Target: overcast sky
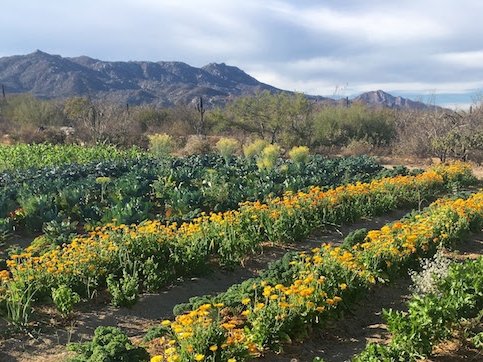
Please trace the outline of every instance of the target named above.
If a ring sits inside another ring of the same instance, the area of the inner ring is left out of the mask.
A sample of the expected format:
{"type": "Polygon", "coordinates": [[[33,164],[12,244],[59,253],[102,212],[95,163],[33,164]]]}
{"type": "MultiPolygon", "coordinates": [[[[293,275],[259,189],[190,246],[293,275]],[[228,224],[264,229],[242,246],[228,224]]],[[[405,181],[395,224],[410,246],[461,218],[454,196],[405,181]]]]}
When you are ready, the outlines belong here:
{"type": "Polygon", "coordinates": [[[86,55],[103,60],[173,60],[182,61],[194,66],[201,66],[211,62],[222,62],[239,67],[259,80],[280,88],[312,94],[334,96],[349,96],[365,91],[380,89],[393,93],[428,100],[433,96],[438,104],[470,103],[483,89],[483,0],[477,0],[364,0],[291,1],[253,0],[86,0],[80,1],[58,0],[0,0],[0,56],[31,53],[37,49],[64,56],[86,55]]]}

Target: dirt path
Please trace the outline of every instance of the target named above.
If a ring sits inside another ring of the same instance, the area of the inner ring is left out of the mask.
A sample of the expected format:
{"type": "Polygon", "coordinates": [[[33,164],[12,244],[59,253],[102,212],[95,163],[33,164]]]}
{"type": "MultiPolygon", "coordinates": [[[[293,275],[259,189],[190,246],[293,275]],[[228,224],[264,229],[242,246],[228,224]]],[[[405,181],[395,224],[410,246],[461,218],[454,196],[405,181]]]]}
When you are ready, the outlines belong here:
{"type": "MultiPolygon", "coordinates": [[[[265,245],[262,253],[249,258],[243,267],[239,267],[232,271],[216,270],[205,276],[182,281],[155,294],[144,294],[132,309],[114,307],[103,305],[92,306],[88,305],[85,311],[80,310],[72,322],[62,323],[54,318],[54,314],[47,309],[43,310],[42,317],[39,321],[39,332],[33,333],[31,337],[21,335],[4,340],[0,340],[0,361],[4,362],[25,361],[40,361],[45,362],[66,360],[65,345],[68,341],[75,342],[86,340],[91,337],[96,327],[101,326],[118,326],[122,328],[131,336],[143,335],[149,327],[157,324],[161,320],[172,316],[172,310],[175,305],[183,302],[187,302],[190,297],[221,292],[225,290],[234,283],[239,283],[257,274],[271,261],[278,260],[289,250],[309,250],[323,242],[329,242],[340,243],[347,234],[354,230],[361,228],[376,229],[387,223],[399,219],[410,210],[398,210],[383,216],[365,219],[351,225],[345,225],[337,229],[333,228],[316,232],[304,242],[298,244],[280,245],[265,245]]],[[[4,326],[0,320],[0,329],[4,326]]]]}

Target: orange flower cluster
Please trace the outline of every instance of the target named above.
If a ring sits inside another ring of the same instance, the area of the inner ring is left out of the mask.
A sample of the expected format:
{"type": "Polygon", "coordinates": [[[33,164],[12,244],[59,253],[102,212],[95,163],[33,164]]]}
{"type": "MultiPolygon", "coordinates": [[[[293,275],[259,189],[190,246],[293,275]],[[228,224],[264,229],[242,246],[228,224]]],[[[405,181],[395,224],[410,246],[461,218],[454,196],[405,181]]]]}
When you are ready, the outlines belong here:
{"type": "Polygon", "coordinates": [[[33,281],[47,290],[60,284],[88,283],[91,278],[102,278],[119,267],[119,252],[133,248],[151,250],[156,253],[164,253],[167,268],[177,269],[175,264],[187,259],[194,265],[203,263],[210,254],[218,254],[220,262],[231,262],[239,260],[265,240],[278,241],[285,240],[292,241],[302,238],[314,228],[324,223],[328,217],[333,222],[337,222],[354,214],[360,215],[373,212],[368,206],[368,200],[405,198],[425,190],[436,190],[444,184],[444,178],[448,179],[468,171],[463,166],[455,165],[448,169],[430,170],[416,176],[401,176],[376,180],[369,183],[360,183],[338,187],[324,191],[317,187],[310,188],[307,192],[287,193],[282,198],[274,198],[266,203],[252,202],[241,204],[239,210],[207,214],[195,219],[191,222],[179,225],[175,223],[166,225],[156,220],[144,222],[138,225],[119,225],[109,224],[95,229],[87,235],[74,238],[70,244],[47,251],[39,251],[32,247],[27,248],[23,254],[13,256],[6,262],[12,278],[33,281]],[[345,215],[338,214],[344,209],[345,215]],[[362,209],[355,212],[356,206],[362,209]]]}
{"type": "MultiPolygon", "coordinates": [[[[339,304],[346,300],[345,294],[356,288],[366,288],[381,278],[385,269],[402,266],[407,258],[424,254],[437,245],[459,237],[463,231],[467,231],[472,221],[479,220],[479,225],[483,225],[483,191],[473,195],[466,200],[460,199],[455,200],[447,199],[437,201],[421,213],[385,226],[378,230],[370,231],[364,241],[349,249],[325,244],[308,252],[298,253],[289,264],[293,270],[294,279],[289,285],[273,284],[266,280],[259,280],[253,284],[253,293],[240,299],[239,306],[228,312],[223,308],[223,304],[205,304],[186,314],[177,317],[174,322],[166,321],[162,323],[170,330],[169,352],[183,357],[183,360],[192,360],[192,356],[205,355],[215,360],[225,361],[233,358],[235,352],[219,355],[220,351],[231,352],[231,348],[236,348],[239,353],[236,360],[243,360],[257,356],[273,342],[283,340],[283,334],[292,329],[290,323],[307,324],[316,323],[339,304]],[[217,345],[212,345],[212,339],[203,341],[199,330],[217,329],[222,332],[217,345]]],[[[152,358],[156,360],[166,360],[159,354],[152,358]]]]}

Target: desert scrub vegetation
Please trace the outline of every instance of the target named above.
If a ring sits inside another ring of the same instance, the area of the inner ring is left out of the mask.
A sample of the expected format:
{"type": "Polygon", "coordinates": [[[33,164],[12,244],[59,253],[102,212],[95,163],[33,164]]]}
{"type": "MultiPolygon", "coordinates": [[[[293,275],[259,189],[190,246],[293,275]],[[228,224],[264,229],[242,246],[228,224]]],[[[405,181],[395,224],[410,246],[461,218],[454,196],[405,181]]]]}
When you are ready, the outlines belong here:
{"type": "Polygon", "coordinates": [[[207,140],[210,136],[219,139],[220,135],[241,140],[260,139],[267,143],[277,143],[285,150],[302,145],[318,151],[348,154],[377,153],[440,158],[443,162],[447,159],[468,159],[481,163],[483,159],[483,108],[479,100],[468,110],[455,111],[431,106],[424,110],[414,110],[367,107],[361,104],[349,102],[342,105],[324,105],[314,102],[299,94],[261,92],[257,94],[235,99],[222,108],[203,108],[203,128],[199,125],[200,112],[193,106],[179,106],[172,108],[162,108],[148,105],[124,107],[108,103],[94,102],[86,98],[76,97],[62,101],[46,101],[23,95],[13,96],[8,103],[0,102],[0,127],[4,133],[9,134],[8,140],[15,142],[34,142],[103,144],[108,143],[126,147],[133,145],[148,148],[149,137],[159,134],[169,134],[180,145],[185,141],[184,154],[204,153],[212,146],[207,140]]]}

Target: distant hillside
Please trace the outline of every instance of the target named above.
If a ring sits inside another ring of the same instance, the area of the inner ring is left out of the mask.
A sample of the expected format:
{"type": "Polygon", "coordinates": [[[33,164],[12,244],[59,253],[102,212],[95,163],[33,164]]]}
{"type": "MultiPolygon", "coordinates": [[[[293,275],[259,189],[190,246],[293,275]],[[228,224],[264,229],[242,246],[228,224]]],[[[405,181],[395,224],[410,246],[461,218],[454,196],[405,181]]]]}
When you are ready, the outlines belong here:
{"type": "Polygon", "coordinates": [[[379,107],[393,108],[400,109],[422,109],[435,108],[435,106],[429,106],[424,103],[415,101],[405,98],[398,96],[394,96],[381,90],[377,90],[364,93],[352,99],[352,102],[356,102],[365,104],[370,106],[379,107]]]}
{"type": "Polygon", "coordinates": [[[231,98],[243,95],[253,94],[258,91],[266,90],[276,92],[281,90],[258,81],[238,68],[224,64],[211,63],[201,68],[196,68],[181,62],[110,62],[85,57],[66,58],[37,51],[32,54],[0,58],[0,82],[12,93],[28,92],[43,98],[63,98],[75,96],[88,96],[118,102],[126,102],[134,104],[153,103],[166,106],[182,103],[188,103],[199,95],[213,103],[222,103],[231,98]]]}
{"type": "MultiPolygon", "coordinates": [[[[25,55],[19,55],[0,58],[0,83],[4,85],[8,93],[30,93],[38,97],[50,99],[78,96],[89,96],[94,99],[100,99],[118,103],[141,104],[154,104],[164,106],[189,103],[201,95],[205,100],[205,104],[220,105],[236,97],[254,94],[265,90],[276,93],[282,90],[258,81],[237,67],[224,64],[213,63],[197,68],[181,62],[151,62],[143,61],[113,62],[103,61],[84,56],[72,58],[65,58],[58,55],[53,55],[40,51],[25,55]]],[[[364,93],[349,102],[361,102],[369,105],[396,108],[405,108],[422,109],[428,107],[424,104],[399,97],[395,97],[382,91],[364,93]]],[[[346,104],[323,96],[307,96],[311,99],[328,104],[346,104]]]]}

